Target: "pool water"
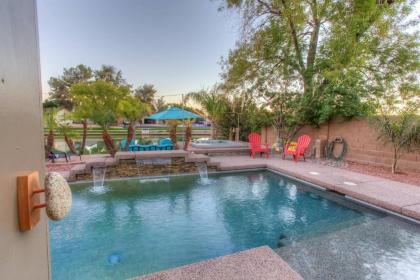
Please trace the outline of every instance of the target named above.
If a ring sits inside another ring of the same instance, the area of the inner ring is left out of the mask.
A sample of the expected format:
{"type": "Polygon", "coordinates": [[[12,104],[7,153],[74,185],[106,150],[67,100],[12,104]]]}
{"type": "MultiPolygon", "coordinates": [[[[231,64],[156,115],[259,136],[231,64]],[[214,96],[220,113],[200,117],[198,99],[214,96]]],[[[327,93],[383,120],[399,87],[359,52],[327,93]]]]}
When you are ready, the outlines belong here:
{"type": "Polygon", "coordinates": [[[73,279],[124,279],[195,262],[263,245],[267,245],[274,249],[287,247],[310,238],[314,238],[349,227],[375,220],[383,216],[346,201],[339,196],[322,191],[318,191],[303,184],[267,171],[219,174],[209,176],[209,180],[204,182],[197,176],[183,176],[160,179],[141,180],[137,179],[108,181],[105,187],[93,187],[91,183],[72,185],[73,205],[71,213],[62,222],[50,222],[49,227],[53,280],[73,279]]]}

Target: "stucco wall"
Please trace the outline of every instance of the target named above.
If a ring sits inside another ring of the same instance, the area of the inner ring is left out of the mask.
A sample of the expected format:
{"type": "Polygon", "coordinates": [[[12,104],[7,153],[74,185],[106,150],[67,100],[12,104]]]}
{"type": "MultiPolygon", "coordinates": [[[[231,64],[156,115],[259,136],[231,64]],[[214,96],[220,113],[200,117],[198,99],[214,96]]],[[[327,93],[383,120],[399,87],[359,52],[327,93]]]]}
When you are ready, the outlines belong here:
{"type": "MultiPolygon", "coordinates": [[[[348,121],[337,118],[323,125],[319,128],[314,128],[307,126],[300,130],[298,135],[307,134],[311,136],[313,140],[318,138],[325,141],[322,142],[326,144],[326,140],[330,141],[339,136],[343,137],[348,144],[348,152],[345,158],[347,160],[362,163],[366,163],[384,166],[391,166],[393,153],[392,148],[389,144],[385,144],[383,140],[378,140],[378,135],[374,128],[371,127],[366,119],[353,119],[348,121]]],[[[399,161],[399,167],[401,171],[405,170],[420,171],[420,152],[404,155],[399,161]]],[[[263,138],[271,144],[275,142],[277,138],[277,134],[274,128],[262,129],[263,138]]]]}
{"type": "Polygon", "coordinates": [[[30,170],[39,170],[43,179],[44,170],[43,159],[43,144],[41,120],[41,96],[36,7],[36,2],[32,0],[1,0],[0,5],[0,124],[1,137],[0,144],[0,279],[49,279],[49,267],[47,221],[43,210],[40,222],[36,228],[26,233],[21,233],[18,228],[16,185],[16,177],[20,172],[30,170]]]}

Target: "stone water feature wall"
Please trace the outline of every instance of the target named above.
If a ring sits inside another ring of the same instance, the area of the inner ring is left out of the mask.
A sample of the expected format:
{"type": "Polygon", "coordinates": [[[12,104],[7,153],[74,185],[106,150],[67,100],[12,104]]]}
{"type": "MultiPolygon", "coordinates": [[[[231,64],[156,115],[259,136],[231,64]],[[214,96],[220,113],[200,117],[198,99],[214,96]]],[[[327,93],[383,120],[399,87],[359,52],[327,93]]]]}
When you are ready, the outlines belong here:
{"type": "MultiPolygon", "coordinates": [[[[176,174],[199,173],[195,163],[196,162],[186,162],[184,157],[174,157],[170,158],[142,159],[142,164],[138,164],[134,158],[130,159],[120,159],[117,164],[107,166],[105,178],[108,179],[113,178],[117,178],[147,176],[151,176],[172,175],[176,174]]],[[[86,170],[86,172],[82,174],[76,174],[76,181],[81,180],[92,180],[92,170],[86,170]]],[[[208,171],[211,172],[217,170],[215,166],[208,166],[208,171]]]]}

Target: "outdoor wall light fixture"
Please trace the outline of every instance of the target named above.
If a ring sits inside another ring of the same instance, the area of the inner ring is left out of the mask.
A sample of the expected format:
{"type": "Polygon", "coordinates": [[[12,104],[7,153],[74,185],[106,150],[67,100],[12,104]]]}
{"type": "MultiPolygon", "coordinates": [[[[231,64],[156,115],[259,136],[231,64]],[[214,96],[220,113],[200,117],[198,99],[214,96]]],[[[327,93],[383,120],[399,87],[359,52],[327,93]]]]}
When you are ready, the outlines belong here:
{"type": "Polygon", "coordinates": [[[314,171],[312,171],[308,173],[311,173],[309,174],[315,175],[319,175],[319,173],[314,171]]]}
{"type": "Polygon", "coordinates": [[[70,188],[66,180],[58,173],[52,172],[47,175],[45,179],[45,188],[40,188],[39,178],[39,174],[37,171],[28,172],[17,177],[17,194],[19,226],[21,232],[30,230],[37,225],[40,220],[40,209],[45,207],[49,218],[56,221],[63,219],[67,215],[71,208],[72,200],[72,196],[70,188]],[[45,193],[45,202],[41,204],[41,193],[45,193]]]}

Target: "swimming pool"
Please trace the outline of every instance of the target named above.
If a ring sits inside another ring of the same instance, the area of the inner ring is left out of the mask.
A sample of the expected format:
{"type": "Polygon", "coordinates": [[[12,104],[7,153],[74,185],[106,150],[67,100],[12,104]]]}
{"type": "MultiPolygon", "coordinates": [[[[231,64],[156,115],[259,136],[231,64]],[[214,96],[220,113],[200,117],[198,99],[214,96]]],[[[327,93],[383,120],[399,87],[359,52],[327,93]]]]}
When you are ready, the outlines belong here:
{"type": "MultiPolygon", "coordinates": [[[[73,208],[69,216],[59,223],[50,222],[50,241],[53,279],[124,279],[223,255],[263,245],[267,245],[276,250],[300,272],[306,268],[300,268],[299,260],[293,259],[294,254],[286,250],[305,242],[384,219],[386,215],[375,212],[349,202],[337,195],[309,187],[304,184],[267,171],[248,172],[211,175],[208,181],[201,181],[198,176],[180,176],[163,179],[107,181],[105,187],[94,188],[89,184],[73,185],[73,208]]],[[[409,238],[411,245],[418,247],[420,243],[415,234],[409,238]]]]}

